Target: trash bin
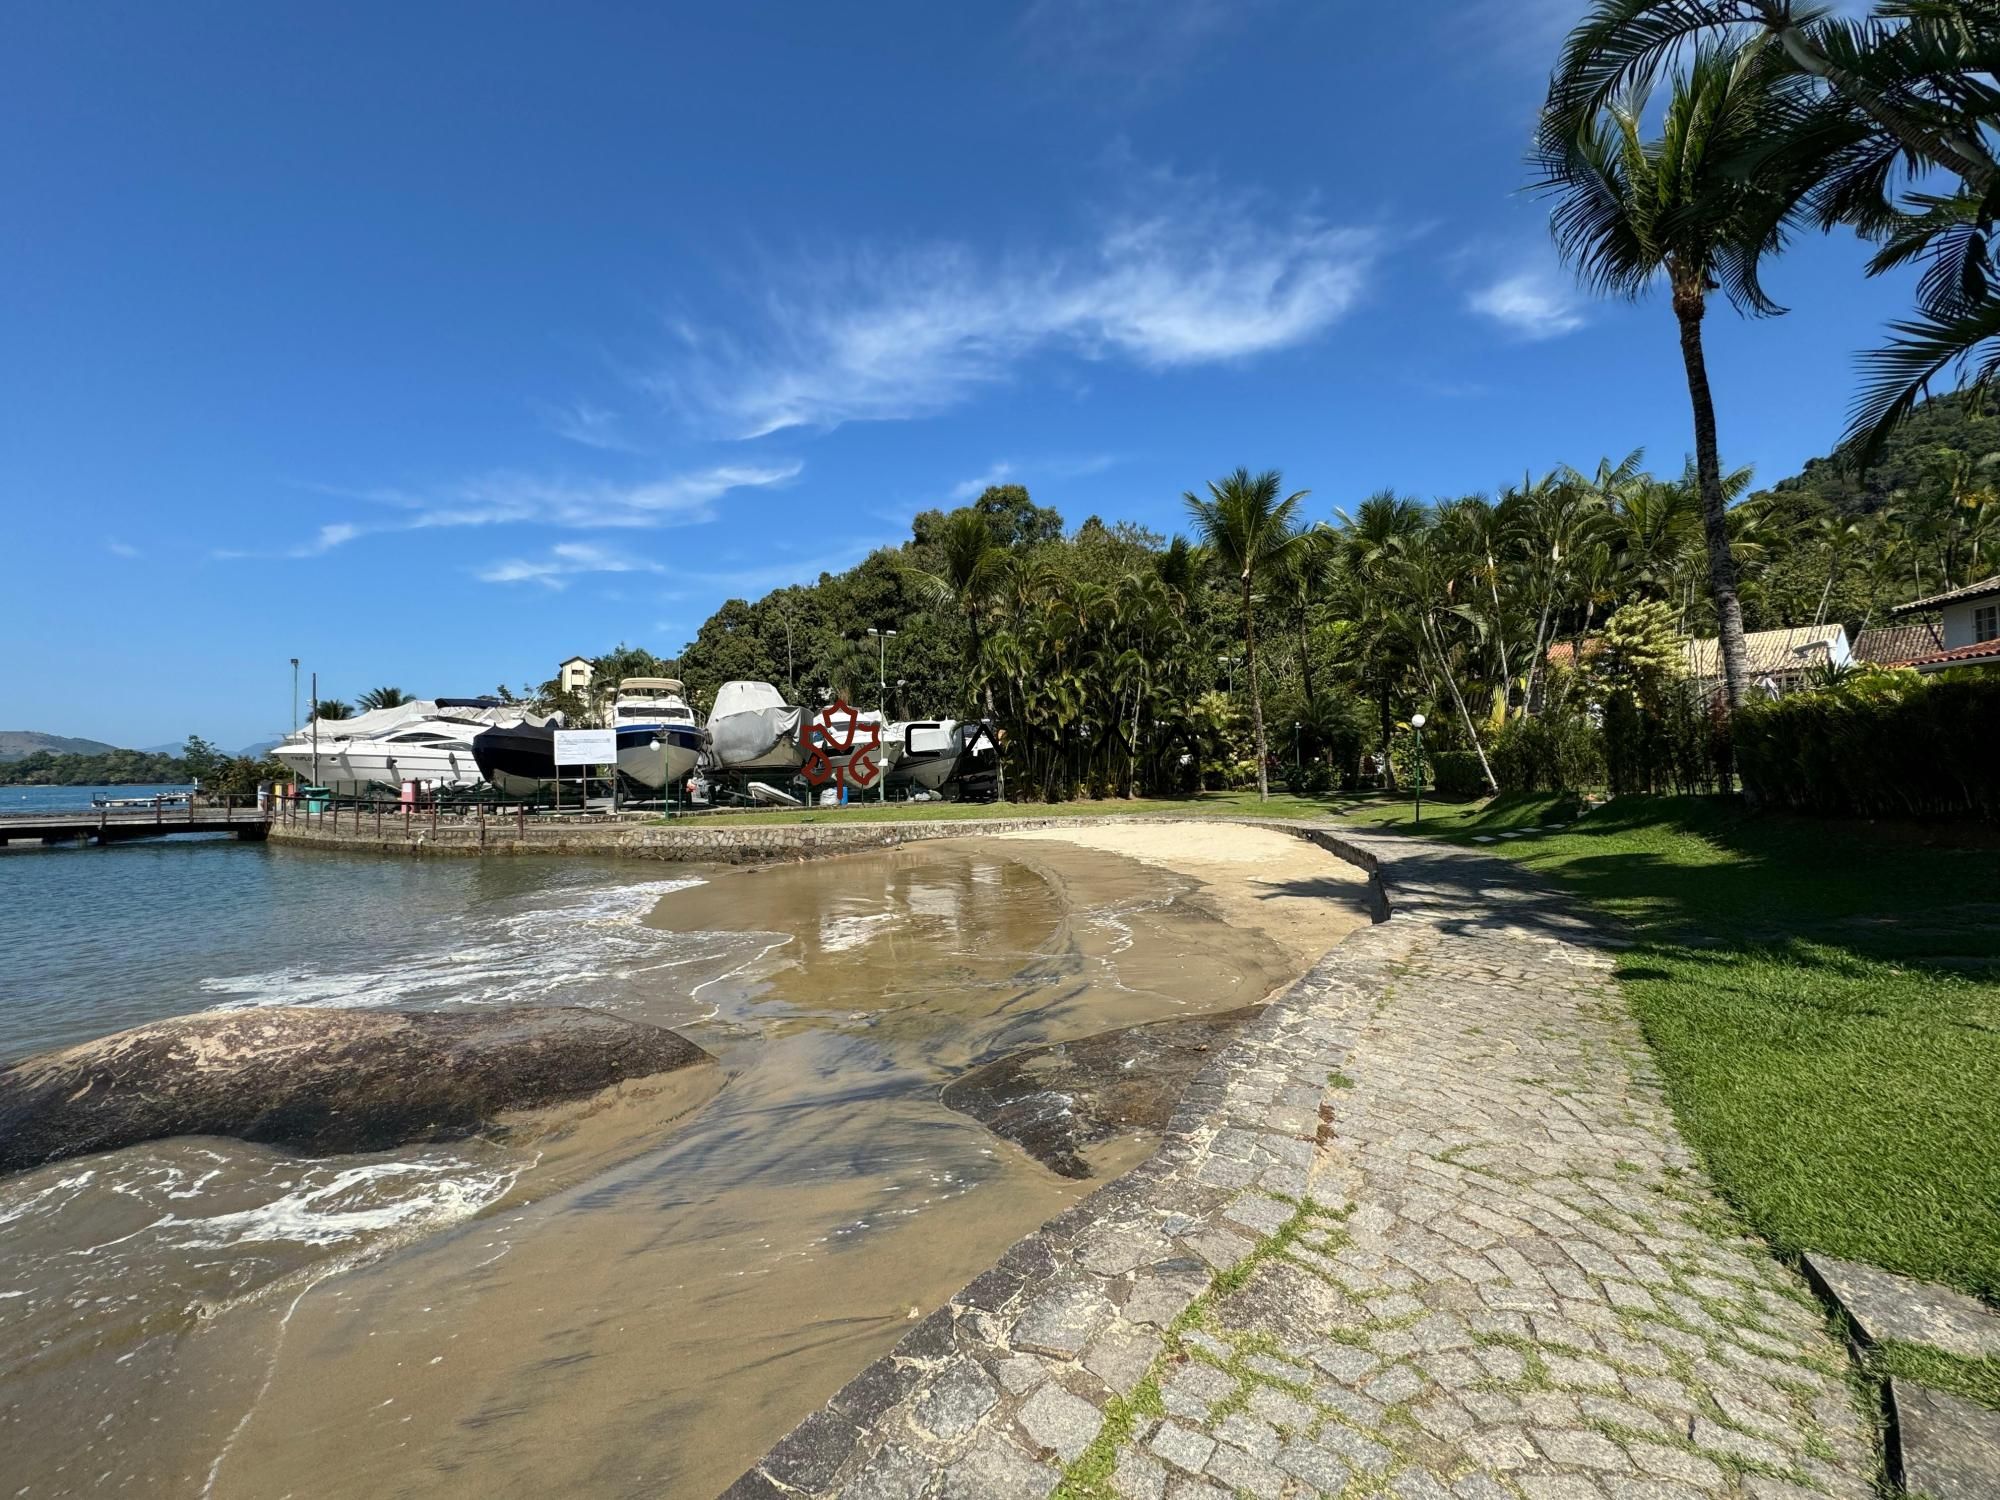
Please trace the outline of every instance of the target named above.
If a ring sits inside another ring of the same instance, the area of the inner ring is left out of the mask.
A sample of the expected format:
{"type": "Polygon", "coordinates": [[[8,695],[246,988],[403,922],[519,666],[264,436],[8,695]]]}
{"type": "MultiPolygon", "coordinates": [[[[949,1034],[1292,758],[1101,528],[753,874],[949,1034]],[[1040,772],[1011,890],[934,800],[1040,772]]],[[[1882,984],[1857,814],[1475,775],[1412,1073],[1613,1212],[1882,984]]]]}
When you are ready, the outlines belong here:
{"type": "Polygon", "coordinates": [[[332,800],[329,789],[323,786],[302,786],[299,794],[304,798],[306,812],[314,814],[324,813],[330,809],[332,800]]]}

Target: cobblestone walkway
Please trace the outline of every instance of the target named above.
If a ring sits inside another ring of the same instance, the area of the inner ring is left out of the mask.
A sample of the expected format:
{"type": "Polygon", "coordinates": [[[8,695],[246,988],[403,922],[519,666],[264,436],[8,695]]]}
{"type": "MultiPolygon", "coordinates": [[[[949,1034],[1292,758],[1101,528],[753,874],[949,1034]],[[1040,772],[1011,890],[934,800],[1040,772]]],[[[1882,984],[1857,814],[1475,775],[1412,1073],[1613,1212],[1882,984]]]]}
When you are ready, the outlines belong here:
{"type": "Polygon", "coordinates": [[[728,1492],[728,1500],[806,1495],[858,1500],[1115,1496],[1130,1500],[1392,1496],[1399,1500],[1642,1500],[1873,1495],[1876,1442],[1850,1398],[1845,1357],[1801,1281],[1733,1228],[1679,1139],[1636,1031],[1609,977],[1608,941],[1501,859],[1433,846],[1343,835],[1350,850],[1381,861],[1392,917],[1338,947],[1196,1082],[1156,1159],[1028,1238],[809,1419],[728,1492]]]}

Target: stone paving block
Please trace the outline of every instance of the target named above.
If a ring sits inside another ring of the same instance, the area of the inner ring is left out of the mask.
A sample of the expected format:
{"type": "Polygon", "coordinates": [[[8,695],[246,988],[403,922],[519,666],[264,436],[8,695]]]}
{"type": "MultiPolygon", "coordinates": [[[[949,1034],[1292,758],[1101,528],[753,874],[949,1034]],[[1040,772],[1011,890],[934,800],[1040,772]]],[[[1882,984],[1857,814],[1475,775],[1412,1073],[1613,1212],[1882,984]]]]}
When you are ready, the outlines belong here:
{"type": "Polygon", "coordinates": [[[1940,1500],[1989,1500],[2000,1493],[2000,1413],[1902,1379],[1891,1380],[1891,1400],[1896,1419],[1900,1465],[1905,1488],[1940,1500]]]}
{"type": "Polygon", "coordinates": [[[1019,1426],[1038,1448],[1052,1450],[1066,1462],[1077,1460],[1095,1439],[1104,1422],[1104,1415],[1097,1407],[1051,1382],[1044,1385],[1022,1404],[1016,1416],[1019,1426]]]}
{"type": "Polygon", "coordinates": [[[1121,1453],[1110,1479],[1112,1490],[1125,1500],[1163,1500],[1168,1471],[1159,1461],[1144,1453],[1128,1450],[1121,1453]]]}
{"type": "Polygon", "coordinates": [[[1149,1445],[1156,1455],[1183,1470],[1199,1473],[1216,1446],[1215,1441],[1180,1423],[1170,1420],[1162,1423],[1149,1445]]]}
{"type": "Polygon", "coordinates": [[[1163,1342],[1158,1336],[1122,1321],[1113,1322],[1092,1341],[1082,1358],[1082,1365],[1119,1396],[1129,1396],[1144,1378],[1163,1348],[1163,1342]]]}
{"type": "Polygon", "coordinates": [[[987,1432],[975,1441],[967,1451],[945,1468],[936,1492],[940,1500],[1045,1500],[1061,1479],[1061,1470],[1040,1462],[997,1433],[987,1432]]]}
{"type": "Polygon", "coordinates": [[[920,1430],[936,1438],[952,1439],[964,1436],[976,1427],[980,1418],[998,1402],[1000,1393],[996,1385],[972,1359],[962,1356],[917,1394],[911,1416],[920,1430]]]}
{"type": "Polygon", "coordinates": [[[1924,1344],[1967,1359],[2000,1358],[2000,1315],[1978,1300],[1952,1289],[1888,1272],[1876,1267],[1814,1252],[1804,1257],[1809,1274],[1848,1311],[1866,1338],[1876,1343],[1892,1340],[1924,1344]]]}
{"type": "Polygon", "coordinates": [[[1278,1456],[1277,1467],[1297,1477],[1317,1490],[1327,1494],[1336,1494],[1344,1488],[1352,1476],[1352,1470],[1342,1459],[1322,1448],[1299,1439],[1286,1444],[1278,1456]]]}
{"type": "Polygon", "coordinates": [[[1014,1348],[1071,1360],[1081,1353],[1094,1333],[1111,1315],[1111,1306],[1095,1288],[1078,1281],[1059,1283],[1032,1301],[1015,1324],[1010,1338],[1014,1348]]]}

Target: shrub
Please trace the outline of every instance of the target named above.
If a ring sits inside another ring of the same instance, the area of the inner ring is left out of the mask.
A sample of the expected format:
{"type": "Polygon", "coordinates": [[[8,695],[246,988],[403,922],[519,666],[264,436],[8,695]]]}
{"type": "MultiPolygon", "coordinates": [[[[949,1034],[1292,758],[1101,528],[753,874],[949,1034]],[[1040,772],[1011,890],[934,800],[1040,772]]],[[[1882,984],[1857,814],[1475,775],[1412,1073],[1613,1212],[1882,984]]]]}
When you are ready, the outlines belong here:
{"type": "Polygon", "coordinates": [[[1747,705],[1738,715],[1734,738],[1745,789],[1771,805],[1822,814],[1906,818],[1961,817],[2000,819],[2000,674],[1924,679],[1908,671],[1864,673],[1828,688],[1747,705]]]}
{"type": "Polygon", "coordinates": [[[1321,796],[1330,791],[1333,784],[1333,773],[1325,763],[1312,761],[1299,765],[1288,766],[1285,770],[1285,785],[1294,796],[1321,796]]]}
{"type": "Polygon", "coordinates": [[[1461,750],[1445,750],[1426,755],[1427,769],[1439,797],[1461,800],[1476,798],[1489,790],[1476,752],[1461,750]]]}
{"type": "Polygon", "coordinates": [[[1606,777],[1612,794],[1695,794],[1727,789],[1730,785],[1731,743],[1728,722],[1694,687],[1680,683],[1663,692],[1655,702],[1643,701],[1628,688],[1614,692],[1605,706],[1603,740],[1606,777]]]}
{"type": "Polygon", "coordinates": [[[1491,749],[1491,763],[1501,792],[1527,792],[1578,790],[1600,784],[1605,777],[1603,736],[1582,713],[1546,711],[1542,716],[1520,718],[1505,725],[1491,749]]]}

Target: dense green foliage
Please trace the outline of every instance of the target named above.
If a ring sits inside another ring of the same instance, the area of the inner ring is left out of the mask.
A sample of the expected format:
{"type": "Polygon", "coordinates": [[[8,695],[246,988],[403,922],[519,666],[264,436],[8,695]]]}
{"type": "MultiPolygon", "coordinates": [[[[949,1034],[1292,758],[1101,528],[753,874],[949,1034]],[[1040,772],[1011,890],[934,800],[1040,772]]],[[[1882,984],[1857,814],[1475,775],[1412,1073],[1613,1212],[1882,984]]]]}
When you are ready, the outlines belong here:
{"type": "Polygon", "coordinates": [[[1899,818],[1950,817],[2000,819],[2000,675],[1969,675],[1926,679],[1912,672],[1872,672],[1747,708],[1735,723],[1736,755],[1744,786],[1762,802],[1822,814],[1899,818]]]}
{"type": "Polygon", "coordinates": [[[290,779],[289,771],[274,760],[225,755],[200,737],[190,736],[180,755],[121,750],[89,755],[57,755],[41,752],[0,766],[0,784],[84,786],[175,785],[197,782],[209,795],[253,798],[259,782],[290,779]]]}
{"type": "MultiPolygon", "coordinates": [[[[1620,799],[1578,821],[1554,798],[1503,798],[1479,808],[1425,810],[1421,832],[1460,840],[1569,822],[1569,828],[1492,845],[1628,924],[1635,944],[1621,955],[1618,975],[1659,1061],[1684,1133],[1721,1189],[1756,1231],[1784,1252],[1821,1249],[2000,1299],[2000,1050],[2000,926],[1990,921],[1993,848],[1914,842],[1897,830],[1771,813],[1747,814],[1734,799],[1620,799]]],[[[1382,801],[1357,809],[1356,820],[1409,830],[1411,803],[1382,801]]]]}
{"type": "Polygon", "coordinates": [[[97,754],[58,754],[42,751],[0,764],[0,783],[14,785],[118,785],[181,784],[190,779],[184,762],[179,756],[119,749],[97,754]]]}

